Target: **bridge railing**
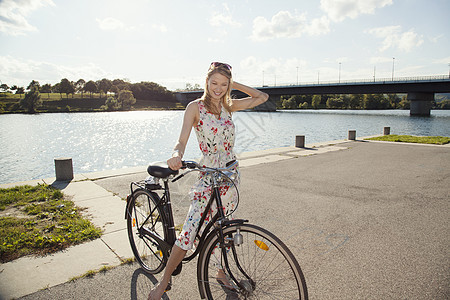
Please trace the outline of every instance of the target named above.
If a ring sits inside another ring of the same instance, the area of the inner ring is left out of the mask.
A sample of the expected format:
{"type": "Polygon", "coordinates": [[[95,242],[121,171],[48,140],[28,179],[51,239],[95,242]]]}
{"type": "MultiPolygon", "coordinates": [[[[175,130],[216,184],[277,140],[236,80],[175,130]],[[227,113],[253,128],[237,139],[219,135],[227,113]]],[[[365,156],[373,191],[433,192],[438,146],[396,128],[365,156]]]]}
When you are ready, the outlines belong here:
{"type": "Polygon", "coordinates": [[[376,84],[399,83],[412,83],[419,82],[442,81],[450,81],[450,75],[436,75],[434,76],[425,76],[403,77],[386,78],[364,79],[349,80],[331,81],[320,81],[295,84],[290,83],[282,84],[271,84],[265,85],[262,87],[280,87],[307,86],[330,85],[347,85],[375,83],[376,84]]]}
{"type": "MultiPolygon", "coordinates": [[[[367,84],[371,83],[374,84],[380,84],[403,83],[430,82],[431,81],[450,81],[450,75],[435,75],[433,76],[424,76],[402,77],[387,78],[363,79],[350,80],[330,81],[322,81],[310,82],[295,84],[291,83],[269,84],[265,84],[262,88],[279,87],[309,86],[330,85],[344,85],[367,84]]],[[[196,92],[203,91],[203,89],[199,90],[191,91],[178,91],[181,92],[196,92]]],[[[254,86],[257,88],[261,88],[260,86],[254,86]]]]}

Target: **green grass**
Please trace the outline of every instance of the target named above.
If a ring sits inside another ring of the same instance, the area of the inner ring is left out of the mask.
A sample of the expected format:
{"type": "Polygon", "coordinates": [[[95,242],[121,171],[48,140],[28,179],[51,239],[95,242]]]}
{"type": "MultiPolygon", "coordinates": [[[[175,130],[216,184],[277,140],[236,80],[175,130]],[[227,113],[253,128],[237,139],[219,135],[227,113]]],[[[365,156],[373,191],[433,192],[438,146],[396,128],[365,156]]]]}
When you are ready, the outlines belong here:
{"type": "MultiPolygon", "coordinates": [[[[69,279],[70,282],[76,281],[76,280],[84,278],[91,278],[95,276],[96,274],[101,273],[105,273],[110,270],[116,268],[113,266],[104,266],[97,270],[90,270],[79,276],[76,276],[69,279]]],[[[120,265],[130,264],[134,263],[135,259],[133,258],[129,258],[122,261],[120,265]]]]}
{"type": "Polygon", "coordinates": [[[66,199],[61,191],[47,185],[40,185],[36,186],[18,186],[7,189],[0,189],[0,262],[4,263],[26,255],[43,255],[55,252],[80,243],[100,237],[102,233],[101,229],[96,227],[88,220],[82,217],[80,208],[76,207],[72,201],[66,199]]]}
{"type": "Polygon", "coordinates": [[[417,143],[428,144],[433,144],[442,145],[450,143],[450,138],[448,137],[436,136],[422,136],[400,135],[383,135],[385,136],[381,136],[372,138],[368,138],[368,140],[386,141],[397,142],[417,143]]]}

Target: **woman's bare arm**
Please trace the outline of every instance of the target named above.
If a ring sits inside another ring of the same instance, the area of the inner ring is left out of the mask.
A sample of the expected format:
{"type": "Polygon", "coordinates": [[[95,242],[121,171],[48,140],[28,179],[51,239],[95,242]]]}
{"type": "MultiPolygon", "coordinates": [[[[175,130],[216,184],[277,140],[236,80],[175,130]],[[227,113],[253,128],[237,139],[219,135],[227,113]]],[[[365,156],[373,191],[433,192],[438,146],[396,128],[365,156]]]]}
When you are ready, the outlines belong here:
{"type": "Polygon", "coordinates": [[[183,123],[179,138],[174,148],[174,151],[171,158],[166,161],[170,169],[177,170],[182,167],[182,160],[192,127],[198,123],[199,117],[198,104],[195,102],[190,102],[186,108],[184,115],[183,123]]]}
{"type": "Polygon", "coordinates": [[[236,111],[248,109],[252,108],[263,103],[267,101],[269,97],[269,95],[256,89],[250,87],[237,82],[233,82],[232,88],[240,91],[250,96],[245,98],[239,99],[233,99],[231,107],[232,111],[236,111]]]}

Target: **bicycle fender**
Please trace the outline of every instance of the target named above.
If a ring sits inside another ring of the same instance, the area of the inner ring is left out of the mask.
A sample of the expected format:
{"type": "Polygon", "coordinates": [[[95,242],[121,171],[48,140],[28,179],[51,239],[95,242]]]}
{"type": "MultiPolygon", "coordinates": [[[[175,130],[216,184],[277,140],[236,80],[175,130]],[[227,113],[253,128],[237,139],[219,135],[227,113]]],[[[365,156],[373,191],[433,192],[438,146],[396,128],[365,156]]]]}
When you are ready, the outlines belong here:
{"type": "Polygon", "coordinates": [[[223,227],[228,227],[235,224],[239,224],[241,225],[245,223],[248,223],[249,221],[250,220],[240,219],[235,219],[233,220],[229,220],[223,221],[223,227]]]}
{"type": "Polygon", "coordinates": [[[130,201],[131,203],[132,195],[127,195],[126,201],[125,214],[125,220],[129,219],[128,218],[128,208],[130,201]]]}

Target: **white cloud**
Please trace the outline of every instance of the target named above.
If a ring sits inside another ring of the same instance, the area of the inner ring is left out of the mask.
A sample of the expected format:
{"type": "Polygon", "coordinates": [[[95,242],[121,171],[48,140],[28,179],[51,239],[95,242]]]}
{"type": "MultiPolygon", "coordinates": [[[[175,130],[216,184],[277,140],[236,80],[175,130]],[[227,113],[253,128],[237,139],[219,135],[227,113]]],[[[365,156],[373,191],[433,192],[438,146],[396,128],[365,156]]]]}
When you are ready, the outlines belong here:
{"type": "Polygon", "coordinates": [[[393,3],[393,0],[321,0],[321,8],[328,16],[332,21],[336,22],[340,22],[347,18],[355,18],[362,14],[374,14],[375,9],[384,7],[393,3]]]}
{"type": "Polygon", "coordinates": [[[329,32],[330,32],[330,20],[325,16],[320,17],[322,18],[317,18],[312,20],[310,24],[308,24],[305,28],[305,32],[309,35],[318,35],[325,34],[329,32]]]}
{"type": "Polygon", "coordinates": [[[329,24],[329,20],[325,15],[324,17],[313,19],[309,24],[305,15],[306,14],[298,15],[293,15],[288,11],[280,11],[272,17],[270,21],[263,17],[259,16],[254,19],[253,24],[253,31],[251,39],[255,41],[263,41],[278,38],[300,38],[304,33],[311,36],[325,34],[330,31],[329,24]]]}
{"type": "Polygon", "coordinates": [[[223,4],[224,10],[224,12],[220,13],[215,12],[211,18],[209,20],[210,25],[217,27],[223,26],[223,25],[235,27],[239,27],[242,25],[239,22],[234,20],[232,16],[229,8],[227,4],[225,3],[223,4]]]}
{"type": "Polygon", "coordinates": [[[97,80],[103,78],[112,78],[112,74],[107,72],[97,65],[93,63],[84,64],[79,66],[75,66],[57,65],[53,63],[42,61],[37,61],[20,59],[9,56],[0,56],[0,74],[2,74],[2,82],[11,85],[26,86],[33,80],[37,80],[42,84],[49,83],[54,84],[64,78],[75,81],[81,78],[88,80],[97,80]]]}
{"type": "Polygon", "coordinates": [[[212,17],[210,18],[209,23],[213,26],[220,27],[218,26],[227,25],[234,27],[240,27],[241,25],[240,23],[234,20],[233,19],[231,15],[227,15],[218,13],[214,13],[212,17]]]}
{"type": "Polygon", "coordinates": [[[380,27],[371,29],[365,32],[374,35],[379,38],[383,38],[382,45],[379,50],[382,52],[390,48],[396,48],[401,51],[408,52],[412,50],[413,48],[418,47],[424,42],[423,37],[414,32],[412,29],[406,32],[402,32],[401,26],[388,26],[384,27],[380,27]]]}
{"type": "Polygon", "coordinates": [[[20,35],[24,35],[28,32],[33,31],[37,31],[37,28],[32,25],[28,23],[27,19],[26,19],[31,12],[41,7],[49,5],[53,6],[55,5],[52,0],[0,0],[0,31],[12,36],[20,35]]]}
{"type": "Polygon", "coordinates": [[[122,29],[125,27],[122,21],[119,20],[111,17],[108,17],[104,19],[96,19],[96,20],[99,25],[100,29],[107,31],[112,30],[117,30],[122,29]]]}

